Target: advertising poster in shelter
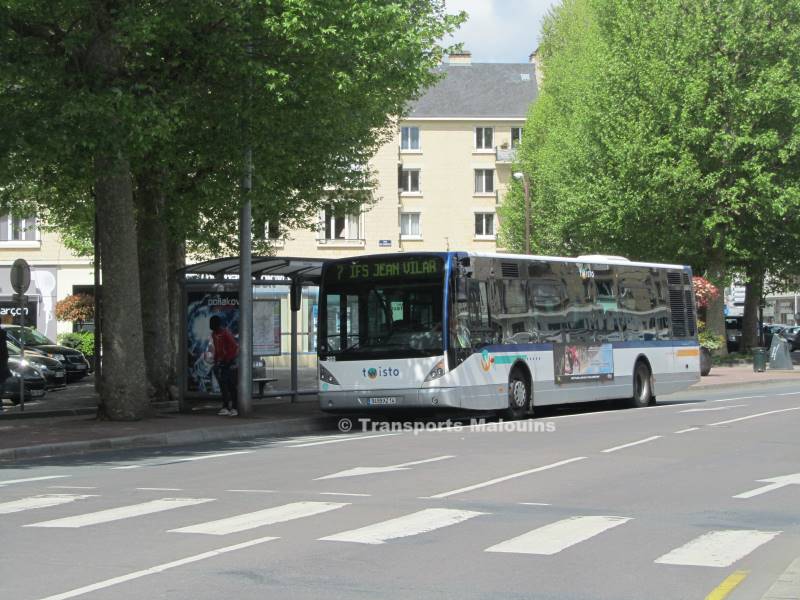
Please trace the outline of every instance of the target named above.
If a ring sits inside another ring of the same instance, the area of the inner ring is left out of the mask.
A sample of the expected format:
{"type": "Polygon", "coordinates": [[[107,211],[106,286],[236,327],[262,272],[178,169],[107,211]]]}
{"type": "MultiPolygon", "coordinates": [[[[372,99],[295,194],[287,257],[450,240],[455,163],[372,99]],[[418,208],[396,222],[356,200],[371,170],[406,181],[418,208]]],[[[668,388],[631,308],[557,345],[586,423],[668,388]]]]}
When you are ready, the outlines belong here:
{"type": "Polygon", "coordinates": [[[188,291],[187,296],[187,391],[208,394],[219,394],[219,386],[213,374],[213,346],[209,321],[212,316],[219,316],[224,327],[228,328],[237,339],[239,335],[239,305],[238,292],[234,291],[221,292],[197,291],[188,291]]]}
{"type": "Polygon", "coordinates": [[[596,344],[556,343],[554,347],[555,382],[559,384],[574,383],[590,381],[610,381],[614,378],[613,355],[613,348],[611,344],[596,344]]]}
{"type": "Polygon", "coordinates": [[[253,304],[253,356],[272,356],[281,354],[281,320],[280,299],[256,299],[253,304]]]}

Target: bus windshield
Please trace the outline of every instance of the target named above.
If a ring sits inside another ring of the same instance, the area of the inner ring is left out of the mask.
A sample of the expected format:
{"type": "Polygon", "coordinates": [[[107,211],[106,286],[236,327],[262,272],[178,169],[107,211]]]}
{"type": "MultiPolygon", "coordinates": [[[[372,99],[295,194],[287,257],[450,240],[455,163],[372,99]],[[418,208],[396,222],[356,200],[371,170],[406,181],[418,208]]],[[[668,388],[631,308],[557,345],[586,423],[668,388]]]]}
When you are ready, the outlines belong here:
{"type": "Polygon", "coordinates": [[[404,257],[387,260],[360,260],[334,265],[325,272],[320,297],[320,339],[319,350],[321,357],[333,357],[337,360],[404,358],[434,356],[443,354],[442,321],[444,280],[442,259],[427,257],[404,257]]]}

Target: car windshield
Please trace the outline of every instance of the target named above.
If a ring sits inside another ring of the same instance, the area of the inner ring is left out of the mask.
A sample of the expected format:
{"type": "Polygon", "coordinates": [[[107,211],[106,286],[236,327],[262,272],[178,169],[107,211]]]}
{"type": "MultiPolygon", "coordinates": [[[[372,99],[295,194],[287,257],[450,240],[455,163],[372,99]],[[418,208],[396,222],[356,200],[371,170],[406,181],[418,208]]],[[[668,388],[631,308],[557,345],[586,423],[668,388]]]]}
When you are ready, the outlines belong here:
{"type": "Polygon", "coordinates": [[[7,346],[8,354],[11,356],[17,356],[21,354],[21,350],[18,346],[13,343],[9,341],[7,341],[7,346]]]}
{"type": "Polygon", "coordinates": [[[33,346],[38,345],[54,345],[54,342],[36,330],[25,327],[14,327],[7,330],[11,335],[18,339],[21,339],[24,344],[33,346]]]}

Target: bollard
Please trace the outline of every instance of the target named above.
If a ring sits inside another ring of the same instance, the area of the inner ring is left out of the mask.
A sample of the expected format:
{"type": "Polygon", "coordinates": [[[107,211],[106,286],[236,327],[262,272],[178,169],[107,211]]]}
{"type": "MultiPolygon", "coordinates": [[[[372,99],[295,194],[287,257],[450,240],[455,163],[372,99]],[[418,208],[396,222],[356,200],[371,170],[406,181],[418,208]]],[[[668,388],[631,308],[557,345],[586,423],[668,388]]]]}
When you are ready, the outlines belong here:
{"type": "Polygon", "coordinates": [[[753,368],[754,372],[765,372],[766,368],[767,360],[767,353],[766,348],[762,347],[752,347],[753,359],[753,368]]]}

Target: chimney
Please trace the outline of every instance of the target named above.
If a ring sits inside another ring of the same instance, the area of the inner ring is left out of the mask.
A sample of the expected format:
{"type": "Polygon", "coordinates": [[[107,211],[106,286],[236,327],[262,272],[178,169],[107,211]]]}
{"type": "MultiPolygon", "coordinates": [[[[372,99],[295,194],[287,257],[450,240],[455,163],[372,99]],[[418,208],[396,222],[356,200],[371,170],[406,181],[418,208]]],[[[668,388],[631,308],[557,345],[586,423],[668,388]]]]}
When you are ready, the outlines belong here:
{"type": "Polygon", "coordinates": [[[451,53],[448,57],[448,65],[471,65],[471,52],[464,50],[463,51],[451,53]]]}
{"type": "Polygon", "coordinates": [[[539,46],[529,55],[529,62],[533,65],[537,87],[541,88],[543,76],[539,51],[539,46]]]}

